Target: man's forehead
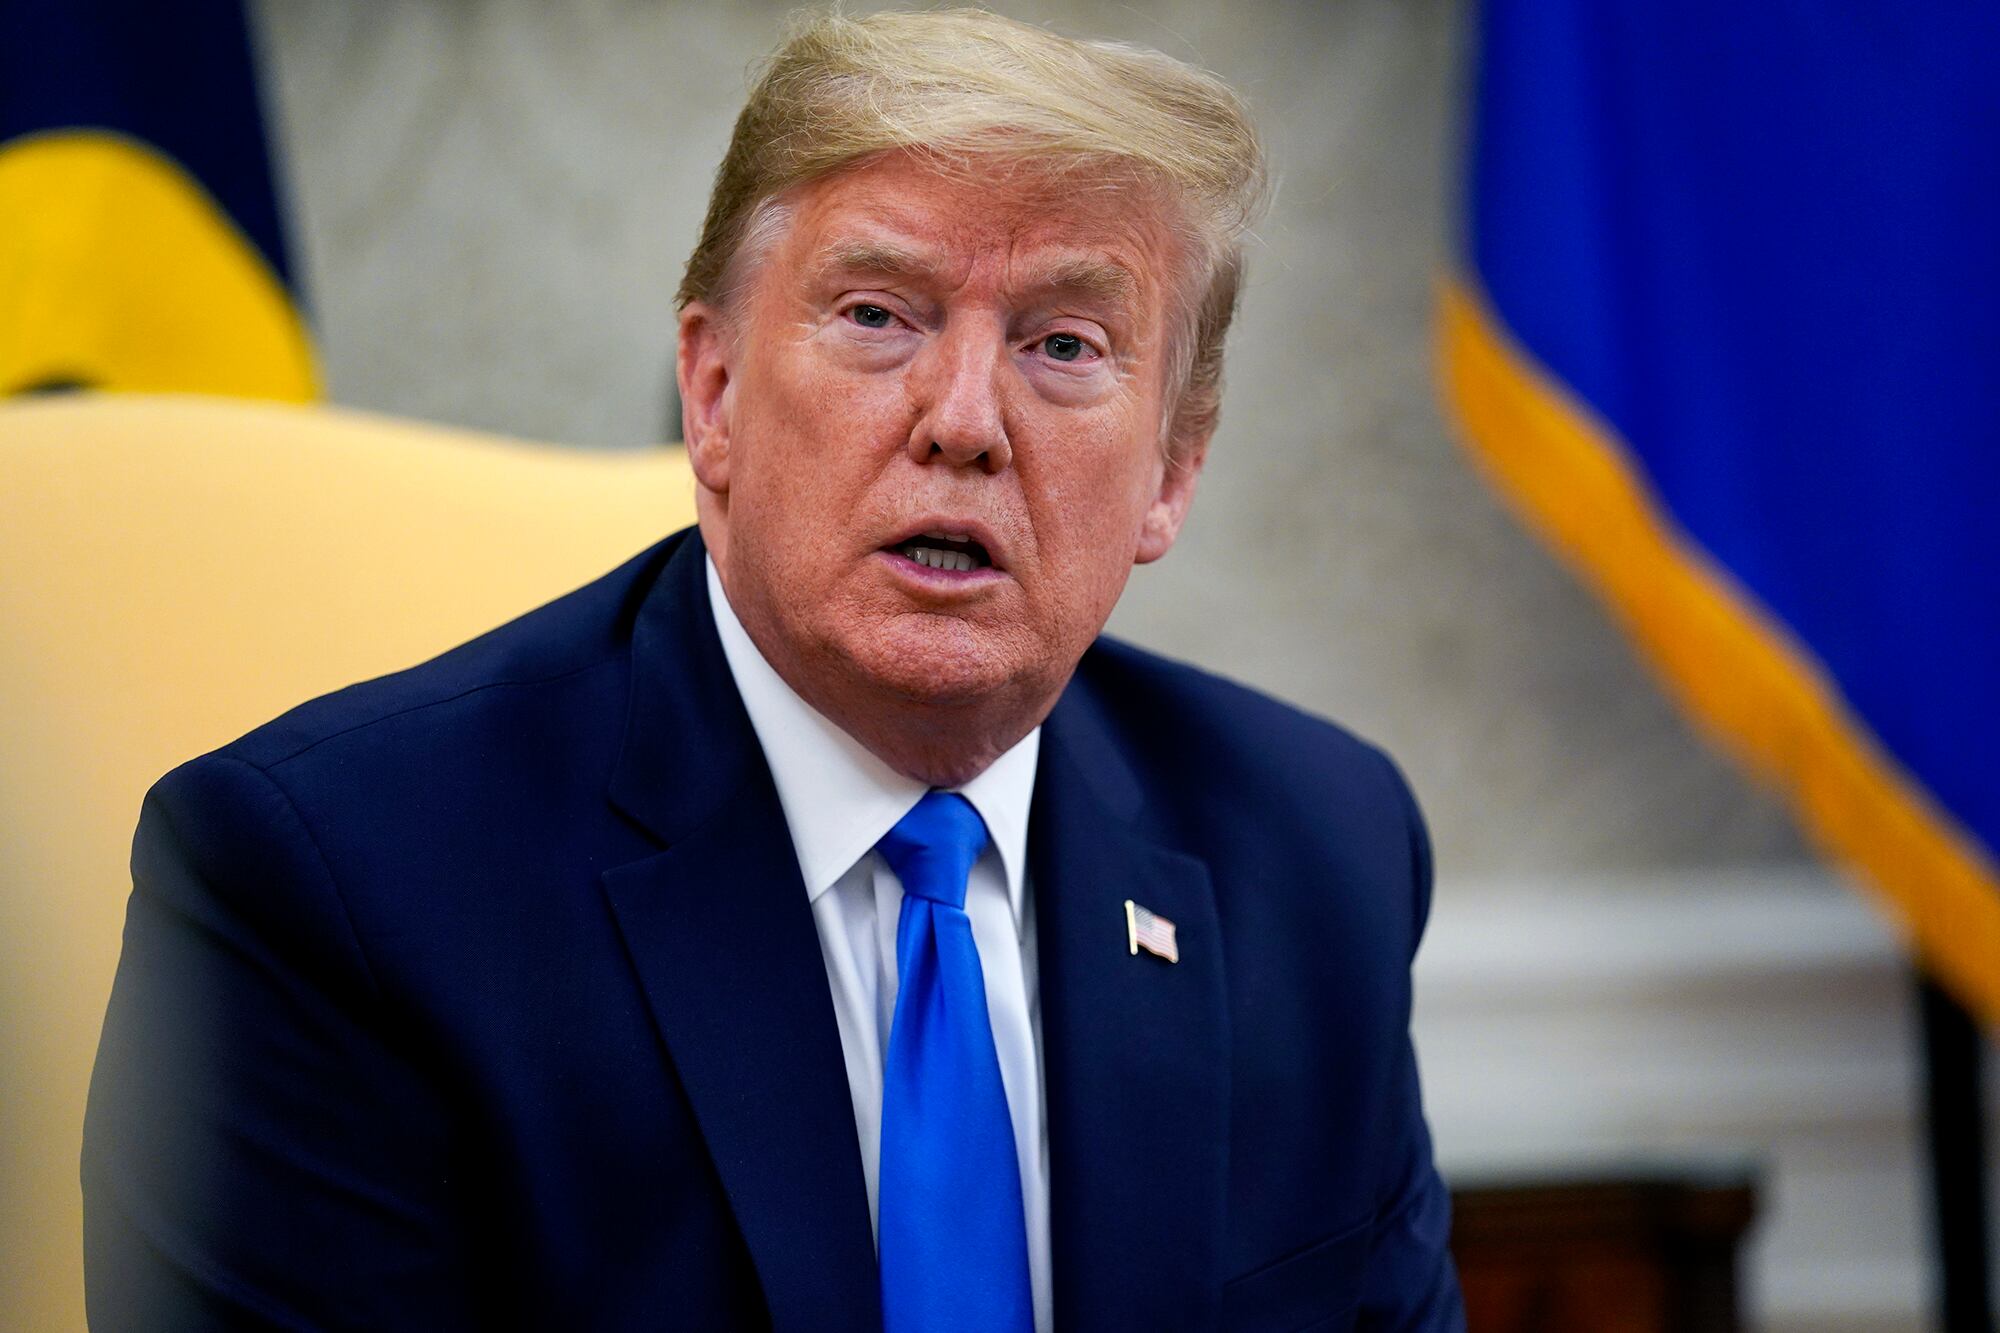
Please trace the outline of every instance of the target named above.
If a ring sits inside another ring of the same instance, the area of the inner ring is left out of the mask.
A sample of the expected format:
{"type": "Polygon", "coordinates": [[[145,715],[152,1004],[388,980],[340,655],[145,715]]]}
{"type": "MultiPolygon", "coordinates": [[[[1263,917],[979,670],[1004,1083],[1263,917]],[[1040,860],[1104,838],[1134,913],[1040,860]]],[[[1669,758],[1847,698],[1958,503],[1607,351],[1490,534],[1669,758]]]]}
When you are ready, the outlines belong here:
{"type": "Polygon", "coordinates": [[[810,183],[796,199],[795,258],[809,272],[862,271],[944,279],[978,261],[1004,261],[1010,280],[1079,288],[1110,298],[1131,297],[1151,269],[1168,263],[1173,228],[1157,191],[1107,172],[1085,180],[1049,170],[1049,164],[968,161],[946,170],[906,154],[891,154],[810,183]]]}

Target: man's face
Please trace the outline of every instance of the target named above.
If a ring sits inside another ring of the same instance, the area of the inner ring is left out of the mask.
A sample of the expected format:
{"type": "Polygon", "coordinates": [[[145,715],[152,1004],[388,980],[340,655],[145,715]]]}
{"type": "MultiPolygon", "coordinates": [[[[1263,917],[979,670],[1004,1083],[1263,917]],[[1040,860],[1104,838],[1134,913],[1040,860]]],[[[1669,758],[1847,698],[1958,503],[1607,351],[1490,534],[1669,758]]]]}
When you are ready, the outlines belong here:
{"type": "Polygon", "coordinates": [[[809,701],[881,690],[885,699],[949,705],[1010,696],[1048,706],[1108,616],[1134,564],[1164,555],[1185,516],[1200,456],[1170,469],[1161,450],[1170,308],[1183,251],[1148,191],[1067,185],[996,164],[950,179],[899,153],[805,186],[792,196],[792,224],[750,270],[730,313],[691,306],[683,319],[682,377],[691,458],[705,489],[703,524],[733,605],[766,656],[809,701]]]}

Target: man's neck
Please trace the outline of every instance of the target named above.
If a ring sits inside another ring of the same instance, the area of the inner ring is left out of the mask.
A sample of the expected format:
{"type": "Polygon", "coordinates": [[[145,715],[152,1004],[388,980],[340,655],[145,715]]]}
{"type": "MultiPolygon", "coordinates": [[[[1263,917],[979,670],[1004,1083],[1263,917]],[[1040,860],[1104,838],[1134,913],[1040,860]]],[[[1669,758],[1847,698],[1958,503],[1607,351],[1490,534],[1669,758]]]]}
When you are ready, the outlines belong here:
{"type": "Polygon", "coordinates": [[[956,788],[976,778],[1041,724],[1061,693],[1064,680],[1014,686],[964,699],[915,699],[896,694],[837,661],[812,671],[788,652],[784,636],[761,626],[728,598],[724,581],[718,577],[711,586],[766,664],[792,692],[897,773],[931,787],[956,788]]]}
{"type": "Polygon", "coordinates": [[[896,696],[852,672],[808,671],[759,637],[757,630],[746,623],[746,631],[772,668],[800,697],[897,772],[933,787],[956,787],[974,779],[1043,721],[1061,691],[1006,691],[1003,697],[988,695],[965,701],[917,700],[896,696]]]}

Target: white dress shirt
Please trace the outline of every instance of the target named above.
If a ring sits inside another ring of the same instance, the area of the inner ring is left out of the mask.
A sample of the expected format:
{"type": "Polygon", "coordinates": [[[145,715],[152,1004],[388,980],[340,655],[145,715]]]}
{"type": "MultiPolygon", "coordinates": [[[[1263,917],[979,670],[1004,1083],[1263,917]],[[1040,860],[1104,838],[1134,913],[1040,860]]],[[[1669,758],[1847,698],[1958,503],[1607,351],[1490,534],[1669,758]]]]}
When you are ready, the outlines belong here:
{"type": "MultiPolygon", "coordinates": [[[[707,564],[708,589],[718,632],[733,677],[773,775],[820,938],[849,1083],[871,1218],[876,1221],[884,1064],[897,996],[896,937],[903,893],[899,880],[873,846],[930,789],[897,773],[803,700],[766,661],[732,610],[711,557],[707,564]]],[[[1036,1326],[1043,1333],[1052,1328],[1047,1154],[1032,895],[1026,877],[1027,824],[1041,738],[1037,727],[959,791],[981,815],[991,839],[970,873],[965,904],[980,959],[990,1019],[1017,1149],[1027,1229],[1028,1259],[1036,1326]]]]}

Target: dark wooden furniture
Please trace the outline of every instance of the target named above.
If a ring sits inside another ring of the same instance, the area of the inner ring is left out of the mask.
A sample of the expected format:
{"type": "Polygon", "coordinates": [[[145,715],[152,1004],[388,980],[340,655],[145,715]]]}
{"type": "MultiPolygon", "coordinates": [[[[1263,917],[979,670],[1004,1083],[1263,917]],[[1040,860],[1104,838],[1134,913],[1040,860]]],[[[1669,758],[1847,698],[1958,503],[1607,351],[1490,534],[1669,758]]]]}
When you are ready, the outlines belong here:
{"type": "Polygon", "coordinates": [[[1453,1250],[1465,1296],[1469,1333],[1739,1333],[1737,1249],[1755,1213],[1756,1177],[1748,1168],[1682,1167],[1583,1177],[1489,1179],[1463,1182],[1454,1191],[1453,1250]]]}

